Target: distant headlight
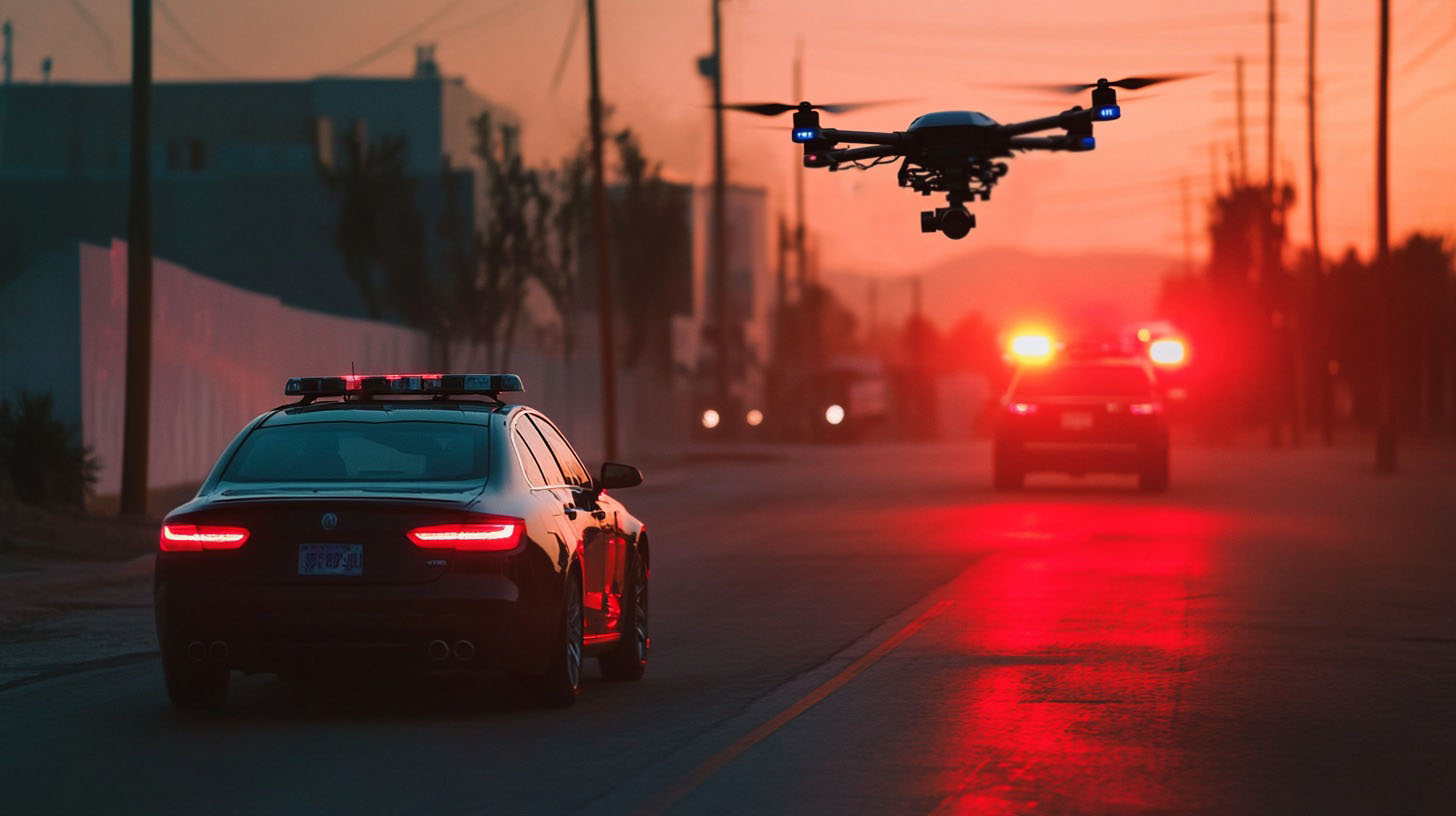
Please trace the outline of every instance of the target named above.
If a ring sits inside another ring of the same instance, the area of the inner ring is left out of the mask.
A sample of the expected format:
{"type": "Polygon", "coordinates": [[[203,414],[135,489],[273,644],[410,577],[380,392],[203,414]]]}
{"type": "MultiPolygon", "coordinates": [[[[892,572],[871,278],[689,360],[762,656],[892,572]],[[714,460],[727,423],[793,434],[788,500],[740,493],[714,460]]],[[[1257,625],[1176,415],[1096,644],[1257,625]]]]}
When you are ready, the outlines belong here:
{"type": "Polygon", "coordinates": [[[712,429],[718,426],[721,421],[721,417],[717,410],[711,409],[706,409],[701,416],[701,424],[706,429],[712,429]]]}
{"type": "Polygon", "coordinates": [[[748,425],[754,427],[761,425],[764,420],[764,416],[762,411],[757,409],[750,409],[746,415],[745,420],[748,425]]]}
{"type": "Polygon", "coordinates": [[[844,421],[846,414],[845,409],[840,405],[836,404],[832,404],[825,410],[825,419],[828,424],[833,425],[839,425],[844,421]]]}

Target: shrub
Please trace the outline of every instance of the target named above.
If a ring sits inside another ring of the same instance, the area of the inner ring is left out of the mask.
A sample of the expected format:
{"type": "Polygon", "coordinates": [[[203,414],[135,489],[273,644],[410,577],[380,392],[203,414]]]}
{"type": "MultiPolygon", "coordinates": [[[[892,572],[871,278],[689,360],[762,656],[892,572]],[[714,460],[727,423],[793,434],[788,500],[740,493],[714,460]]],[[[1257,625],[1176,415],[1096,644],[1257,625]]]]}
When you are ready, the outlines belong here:
{"type": "Polygon", "coordinates": [[[55,416],[52,394],[32,394],[21,392],[13,405],[9,400],[0,400],[0,478],[8,482],[16,497],[27,504],[81,507],[84,498],[92,494],[96,483],[99,465],[90,447],[82,443],[76,430],[55,416]]]}

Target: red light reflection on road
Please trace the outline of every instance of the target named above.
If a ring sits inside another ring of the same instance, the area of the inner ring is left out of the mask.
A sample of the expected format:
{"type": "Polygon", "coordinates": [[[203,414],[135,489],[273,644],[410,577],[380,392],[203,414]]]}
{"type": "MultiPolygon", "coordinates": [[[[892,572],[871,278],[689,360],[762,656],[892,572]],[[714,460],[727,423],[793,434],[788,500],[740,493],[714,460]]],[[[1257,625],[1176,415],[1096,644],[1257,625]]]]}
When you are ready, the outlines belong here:
{"type": "Polygon", "coordinates": [[[1195,665],[1212,651],[1208,632],[1198,626],[1196,610],[1209,568],[1210,543],[1224,530],[1223,520],[1213,514],[1167,507],[1048,502],[999,505],[958,511],[958,523],[991,552],[962,586],[948,615],[957,627],[954,647],[965,661],[947,706],[946,732],[936,740],[953,755],[956,768],[941,783],[944,813],[1107,812],[1180,809],[1189,805],[1191,780],[1180,780],[1177,735],[1181,688],[1196,679],[1195,665]]]}

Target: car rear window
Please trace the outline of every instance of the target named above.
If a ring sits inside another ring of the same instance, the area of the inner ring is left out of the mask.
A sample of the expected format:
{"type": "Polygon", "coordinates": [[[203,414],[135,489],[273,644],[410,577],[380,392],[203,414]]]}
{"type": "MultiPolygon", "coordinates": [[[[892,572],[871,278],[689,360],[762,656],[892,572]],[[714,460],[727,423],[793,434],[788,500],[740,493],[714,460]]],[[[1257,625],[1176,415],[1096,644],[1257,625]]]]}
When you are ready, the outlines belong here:
{"type": "Polygon", "coordinates": [[[1145,371],[1136,366],[1116,365],[1068,365],[1036,369],[1024,369],[1015,388],[1015,396],[1028,398],[1092,396],[1145,396],[1151,393],[1152,385],[1145,371]]]}
{"type": "Polygon", "coordinates": [[[259,427],[247,436],[220,477],[225,482],[371,482],[484,480],[488,474],[487,429],[484,425],[423,421],[363,422],[335,421],[259,427]]]}

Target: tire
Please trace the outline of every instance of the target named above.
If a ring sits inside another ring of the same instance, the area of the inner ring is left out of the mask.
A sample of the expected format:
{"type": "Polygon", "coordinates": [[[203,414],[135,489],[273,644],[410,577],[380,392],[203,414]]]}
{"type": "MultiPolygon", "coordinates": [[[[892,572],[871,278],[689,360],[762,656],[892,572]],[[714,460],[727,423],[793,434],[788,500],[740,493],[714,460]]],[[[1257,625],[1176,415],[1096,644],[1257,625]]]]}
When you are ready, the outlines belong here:
{"type": "Polygon", "coordinates": [[[208,662],[190,662],[181,650],[173,648],[163,652],[163,668],[166,687],[171,704],[177,710],[191,712],[218,712],[223,706],[226,698],[231,671],[224,665],[208,662]]]}
{"type": "Polygon", "coordinates": [[[567,577],[563,595],[562,612],[557,628],[557,642],[545,674],[533,679],[535,701],[543,707],[564,708],[574,704],[579,693],[582,667],[584,613],[581,578],[577,569],[573,568],[567,577]]]}
{"type": "Polygon", "coordinates": [[[628,572],[628,581],[622,627],[623,637],[613,649],[598,658],[598,663],[604,677],[618,681],[638,681],[644,676],[650,648],[649,611],[649,578],[647,566],[642,558],[634,552],[629,563],[628,572]]]}
{"type": "Polygon", "coordinates": [[[1024,484],[1024,474],[1014,456],[1008,451],[998,446],[993,452],[993,485],[995,490],[1005,492],[1022,490],[1024,484]]]}
{"type": "Polygon", "coordinates": [[[1169,451],[1165,448],[1148,456],[1139,472],[1139,490],[1144,493],[1161,493],[1166,492],[1169,486],[1170,474],[1169,451]]]}

